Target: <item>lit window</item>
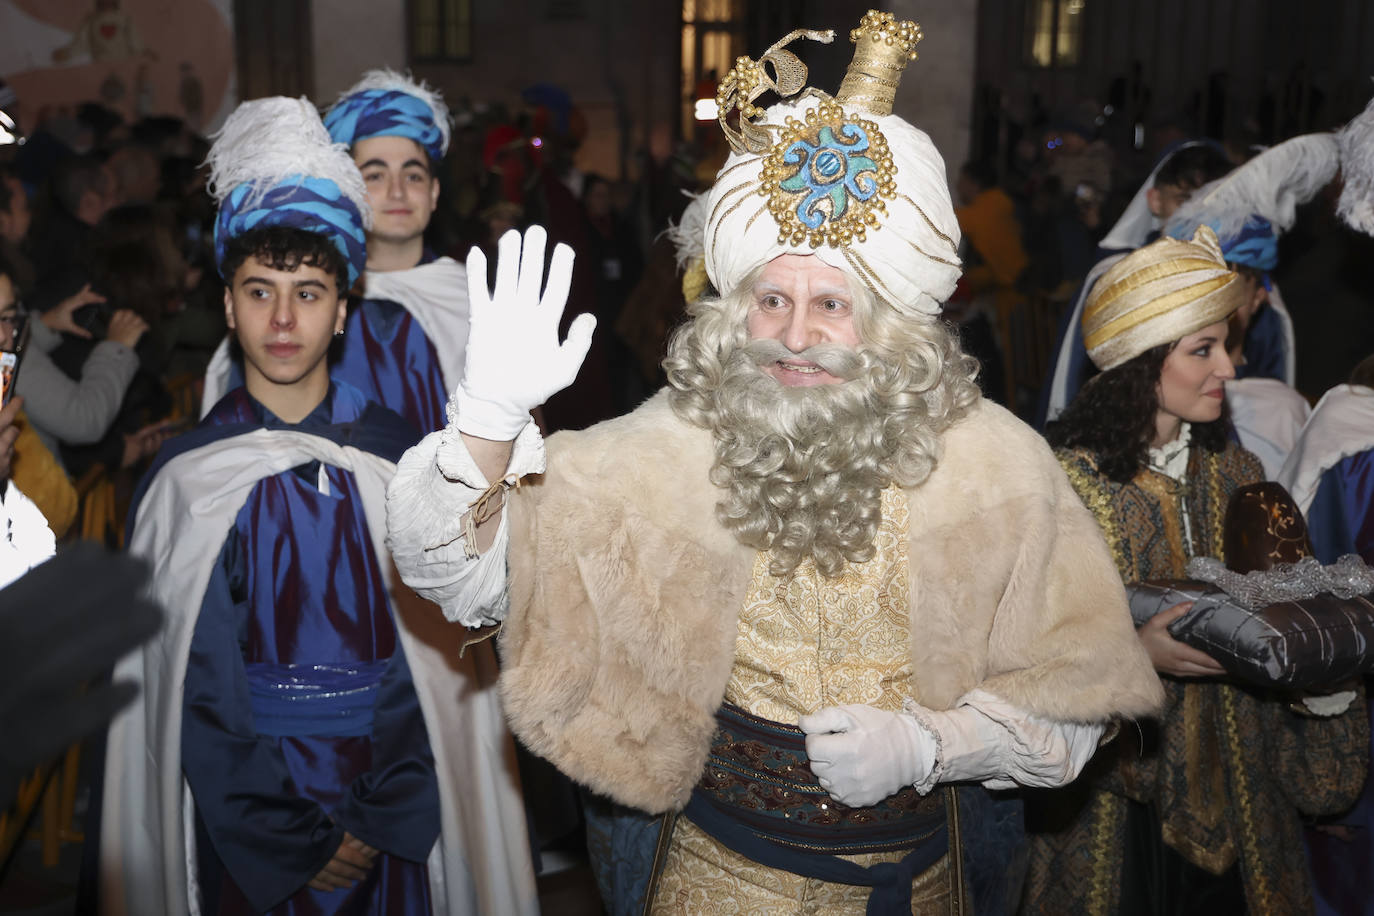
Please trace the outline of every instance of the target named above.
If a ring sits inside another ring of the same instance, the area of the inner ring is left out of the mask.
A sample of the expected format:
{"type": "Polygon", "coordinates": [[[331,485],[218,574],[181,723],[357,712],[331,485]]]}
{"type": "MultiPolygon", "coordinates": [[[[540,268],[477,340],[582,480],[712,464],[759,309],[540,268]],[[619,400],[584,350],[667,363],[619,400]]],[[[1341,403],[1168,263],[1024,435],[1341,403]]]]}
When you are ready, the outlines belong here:
{"type": "Polygon", "coordinates": [[[411,61],[466,61],[472,58],[472,33],[471,0],[410,0],[407,6],[411,61]]]}
{"type": "Polygon", "coordinates": [[[1027,63],[1039,67],[1071,67],[1079,64],[1086,0],[1029,0],[1026,9],[1027,63]]]}
{"type": "Polygon", "coordinates": [[[714,99],[717,84],[733,65],[735,57],[742,52],[743,20],[743,0],[683,0],[681,37],[682,129],[685,135],[691,136],[696,122],[716,119],[714,99]],[[710,101],[710,114],[706,118],[701,115],[704,100],[710,101]]]}

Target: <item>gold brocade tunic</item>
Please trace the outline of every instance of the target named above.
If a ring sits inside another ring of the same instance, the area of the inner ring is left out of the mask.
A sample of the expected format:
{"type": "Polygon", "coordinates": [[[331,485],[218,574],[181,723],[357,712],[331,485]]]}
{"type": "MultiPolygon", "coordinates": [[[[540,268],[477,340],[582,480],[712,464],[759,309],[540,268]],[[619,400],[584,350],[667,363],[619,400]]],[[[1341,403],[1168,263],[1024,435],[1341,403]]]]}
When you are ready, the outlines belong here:
{"type": "MultiPolygon", "coordinates": [[[[895,712],[912,693],[909,620],[908,512],[904,492],[892,486],[882,492],[882,519],[875,540],[875,556],[865,563],[848,565],[840,576],[827,580],[808,559],[782,579],[769,574],[769,555],[761,552],[755,560],[752,581],[741,610],[733,669],[725,691],[726,701],[762,718],[788,723],[828,706],[860,703],[895,712]]],[[[723,847],[685,818],[678,818],[654,903],[654,913],[811,914],[864,913],[869,889],[832,884],[761,866],[723,847]]],[[[913,913],[946,912],[949,905],[945,860],[919,877],[913,890],[913,913]]],[[[862,865],[901,859],[904,852],[846,857],[862,865]]]]}

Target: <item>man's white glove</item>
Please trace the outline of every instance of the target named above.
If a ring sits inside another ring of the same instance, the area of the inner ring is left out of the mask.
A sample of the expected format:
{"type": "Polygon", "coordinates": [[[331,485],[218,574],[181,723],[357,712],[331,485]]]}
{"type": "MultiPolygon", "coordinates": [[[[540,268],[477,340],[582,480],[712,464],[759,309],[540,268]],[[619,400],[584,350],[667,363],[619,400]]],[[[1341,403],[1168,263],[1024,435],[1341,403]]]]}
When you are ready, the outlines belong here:
{"type": "Polygon", "coordinates": [[[806,747],[812,769],[820,784],[835,800],[852,807],[863,807],[875,804],[905,787],[925,782],[937,763],[937,741],[910,714],[884,711],[864,704],[851,704],[826,708],[800,719],[799,726],[806,734],[806,747]]]}
{"type": "Polygon", "coordinates": [[[1094,752],[1104,731],[1104,724],[1050,720],[1031,714],[985,690],[977,688],[965,695],[953,709],[938,711],[922,707],[910,700],[902,713],[886,712],[861,704],[830,707],[801,718],[799,726],[807,735],[806,744],[813,771],[833,799],[852,806],[869,806],[910,785],[925,795],[939,782],[978,782],[990,789],[1007,789],[1018,785],[1053,788],[1074,780],[1094,752]]]}
{"type": "Polygon", "coordinates": [[[463,433],[495,441],[511,441],[530,421],[530,411],[573,382],[590,345],[596,317],[585,313],[573,320],[566,342],[558,342],[559,325],[569,292],[574,254],[566,244],[557,244],[553,253],[546,286],[543,282],[546,232],[538,225],[529,227],[522,240],[519,231],[509,230],[499,241],[495,291],[488,290],[486,256],[474,246],[466,261],[469,290],[470,328],[466,349],[464,376],[453,396],[457,428],[463,433]]]}

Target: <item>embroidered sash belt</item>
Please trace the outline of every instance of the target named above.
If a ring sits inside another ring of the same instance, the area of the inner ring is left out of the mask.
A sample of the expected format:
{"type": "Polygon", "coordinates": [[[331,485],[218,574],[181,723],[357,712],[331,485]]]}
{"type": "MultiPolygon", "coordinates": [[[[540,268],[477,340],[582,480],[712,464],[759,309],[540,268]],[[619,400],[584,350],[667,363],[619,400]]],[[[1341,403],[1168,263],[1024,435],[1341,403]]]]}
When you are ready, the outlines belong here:
{"type": "Polygon", "coordinates": [[[819,785],[809,766],[804,733],[798,728],[757,717],[727,703],[717,713],[717,728],[706,770],[683,813],[700,828],[727,847],[763,865],[830,882],[872,887],[867,913],[910,912],[911,885],[914,878],[939,861],[949,849],[944,799],[936,795],[923,797],[910,787],[871,807],[852,808],[834,801],[819,785]],[[837,856],[907,850],[902,861],[865,868],[837,856]]]}
{"type": "Polygon", "coordinates": [[[331,665],[304,665],[269,663],[245,664],[256,733],[273,736],[357,737],[370,735],[375,703],[382,676],[389,662],[379,661],[331,665]]]}

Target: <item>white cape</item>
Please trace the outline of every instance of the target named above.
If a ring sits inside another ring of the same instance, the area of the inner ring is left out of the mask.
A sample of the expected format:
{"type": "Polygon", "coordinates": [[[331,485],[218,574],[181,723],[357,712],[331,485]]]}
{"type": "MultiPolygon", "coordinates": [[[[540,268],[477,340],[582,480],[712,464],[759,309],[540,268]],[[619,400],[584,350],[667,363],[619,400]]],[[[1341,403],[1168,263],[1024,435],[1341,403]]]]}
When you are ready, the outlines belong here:
{"type": "MultiPolygon", "coordinates": [[[[396,302],[414,317],[435,349],[446,389],[442,399],[446,399],[462,379],[470,317],[466,268],[452,258],[442,257],[430,263],[404,270],[365,273],[365,298],[396,302]]],[[[201,404],[202,419],[228,390],[232,363],[227,336],[216,349],[207,367],[201,404]]]]}
{"type": "Polygon", "coordinates": [[[1300,509],[1306,514],[1316,494],[1322,474],[1345,458],[1374,448],[1374,390],[1363,386],[1343,384],[1330,389],[1317,404],[1278,476],[1278,480],[1289,492],[1300,509]]]}
{"type": "MultiPolygon", "coordinates": [[[[385,557],[385,488],[396,467],[375,455],[302,432],[259,430],[191,450],[166,462],[139,506],[130,552],[148,558],[158,572],[151,585],[153,596],[168,612],[168,624],[158,638],[120,661],[114,675],[140,684],[141,697],[114,720],[109,733],[100,853],[102,912],[114,916],[165,916],[199,912],[191,806],[180,766],[180,725],[189,645],[205,589],[223,541],[253,486],[262,479],[315,459],[353,473],[363,500],[371,536],[379,555],[385,557]]],[[[431,739],[440,794],[442,835],[428,861],[435,912],[451,914],[536,914],[538,901],[512,740],[505,727],[496,688],[497,665],[487,643],[458,655],[462,632],[445,623],[438,609],[401,585],[389,561],[392,607],[431,739]]]]}
{"type": "Polygon", "coordinates": [[[1250,377],[1225,381],[1225,392],[1234,425],[1241,445],[1261,460],[1267,480],[1277,480],[1279,472],[1298,439],[1300,432],[1312,410],[1306,399],[1291,387],[1276,379],[1261,377],[1250,377]]]}

